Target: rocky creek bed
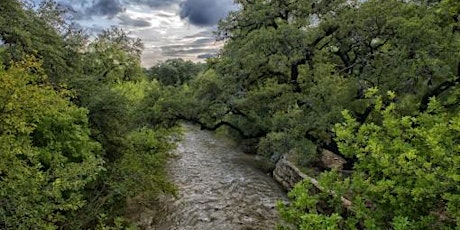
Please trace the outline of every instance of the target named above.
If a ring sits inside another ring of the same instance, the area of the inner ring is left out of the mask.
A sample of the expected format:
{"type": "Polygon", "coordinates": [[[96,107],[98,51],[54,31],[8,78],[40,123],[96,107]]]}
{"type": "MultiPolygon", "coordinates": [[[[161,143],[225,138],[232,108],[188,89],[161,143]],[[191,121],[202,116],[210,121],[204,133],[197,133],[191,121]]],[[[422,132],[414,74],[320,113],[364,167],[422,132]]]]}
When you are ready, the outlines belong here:
{"type": "Polygon", "coordinates": [[[212,132],[204,131],[192,125],[184,125],[184,140],[180,142],[177,151],[177,158],[171,160],[169,168],[172,181],[177,185],[179,193],[178,197],[165,202],[161,212],[155,215],[162,215],[150,229],[180,230],[197,229],[262,229],[266,230],[275,229],[278,216],[275,206],[278,200],[286,200],[286,194],[280,186],[270,177],[257,168],[254,157],[243,153],[233,144],[225,139],[216,137],[212,132]]]}

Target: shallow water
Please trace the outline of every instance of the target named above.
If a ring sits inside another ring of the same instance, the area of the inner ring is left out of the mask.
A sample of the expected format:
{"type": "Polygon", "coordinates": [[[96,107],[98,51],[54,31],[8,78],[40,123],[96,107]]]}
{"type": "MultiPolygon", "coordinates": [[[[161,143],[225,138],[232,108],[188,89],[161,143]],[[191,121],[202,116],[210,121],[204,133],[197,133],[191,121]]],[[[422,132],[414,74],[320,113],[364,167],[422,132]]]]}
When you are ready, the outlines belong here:
{"type": "Polygon", "coordinates": [[[171,178],[178,187],[179,193],[178,198],[167,202],[168,207],[164,209],[163,217],[152,229],[179,230],[198,229],[202,230],[213,229],[275,229],[277,219],[276,200],[286,200],[285,193],[273,179],[256,168],[254,158],[239,151],[235,145],[225,139],[216,137],[212,132],[204,131],[190,125],[184,125],[185,132],[184,139],[179,145],[177,150],[178,158],[173,159],[169,168],[171,178]]]}

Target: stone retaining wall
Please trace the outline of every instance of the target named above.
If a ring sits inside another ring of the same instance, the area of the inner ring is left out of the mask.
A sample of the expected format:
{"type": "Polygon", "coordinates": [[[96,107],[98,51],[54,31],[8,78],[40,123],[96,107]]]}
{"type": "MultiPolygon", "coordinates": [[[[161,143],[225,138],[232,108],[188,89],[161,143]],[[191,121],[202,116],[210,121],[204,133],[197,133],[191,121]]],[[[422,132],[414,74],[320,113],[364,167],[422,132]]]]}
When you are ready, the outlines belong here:
{"type": "Polygon", "coordinates": [[[275,168],[273,172],[273,177],[277,182],[283,186],[283,188],[289,191],[293,188],[295,184],[306,178],[308,178],[308,176],[300,171],[293,163],[287,160],[285,156],[284,157],[283,155],[277,163],[275,168]]]}
{"type": "MultiPolygon", "coordinates": [[[[283,155],[280,160],[277,162],[275,170],[273,172],[273,176],[276,181],[282,185],[285,189],[289,191],[294,187],[296,183],[300,182],[302,180],[306,180],[313,184],[315,187],[321,191],[326,192],[336,197],[336,193],[333,191],[324,190],[324,189],[315,178],[309,176],[303,173],[291,162],[283,155]]],[[[340,197],[344,207],[351,211],[352,202],[344,197],[340,197]]],[[[340,169],[340,167],[335,169],[340,169]]]]}
{"type": "MultiPolygon", "coordinates": [[[[305,179],[312,181],[317,181],[313,178],[308,176],[304,173],[302,173],[298,167],[293,163],[289,161],[287,157],[283,155],[277,163],[273,172],[273,178],[280,184],[288,191],[292,189],[295,184],[305,179]]],[[[347,162],[343,158],[327,150],[323,150],[321,156],[321,163],[323,167],[331,169],[335,169],[340,171],[346,174],[346,172],[342,170],[343,166],[347,162]]]]}

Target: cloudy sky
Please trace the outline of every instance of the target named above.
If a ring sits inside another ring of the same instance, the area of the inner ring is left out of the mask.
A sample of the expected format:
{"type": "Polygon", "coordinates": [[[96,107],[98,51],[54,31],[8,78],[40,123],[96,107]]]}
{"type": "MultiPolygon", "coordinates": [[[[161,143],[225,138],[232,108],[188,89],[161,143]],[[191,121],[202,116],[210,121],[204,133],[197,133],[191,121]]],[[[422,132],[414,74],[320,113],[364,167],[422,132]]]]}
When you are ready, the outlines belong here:
{"type": "MultiPolygon", "coordinates": [[[[77,14],[78,23],[91,31],[100,31],[112,25],[116,25],[130,32],[133,36],[141,38],[145,46],[142,60],[144,66],[148,67],[162,60],[178,57],[199,62],[201,57],[205,57],[216,52],[221,47],[220,43],[216,42],[212,34],[216,27],[217,22],[231,11],[237,9],[232,0],[56,0],[61,4],[74,10],[77,14]]],[[[41,0],[33,0],[38,2],[41,0]]]]}

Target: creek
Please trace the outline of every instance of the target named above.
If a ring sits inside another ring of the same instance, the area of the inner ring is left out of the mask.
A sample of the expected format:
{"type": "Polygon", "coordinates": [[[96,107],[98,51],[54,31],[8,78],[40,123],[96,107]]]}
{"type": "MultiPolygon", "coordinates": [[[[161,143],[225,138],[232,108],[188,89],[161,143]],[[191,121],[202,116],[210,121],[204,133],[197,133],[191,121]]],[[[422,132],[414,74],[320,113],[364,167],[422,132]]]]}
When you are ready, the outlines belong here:
{"type": "Polygon", "coordinates": [[[211,132],[201,130],[193,125],[184,124],[184,138],[179,144],[177,150],[177,157],[171,160],[169,168],[171,180],[178,186],[178,197],[167,202],[168,207],[164,209],[163,216],[153,229],[170,230],[188,230],[194,229],[198,230],[231,229],[259,229],[264,230],[275,229],[278,216],[276,209],[277,200],[286,201],[286,195],[282,188],[269,176],[258,169],[254,156],[243,153],[234,143],[211,132]]]}

